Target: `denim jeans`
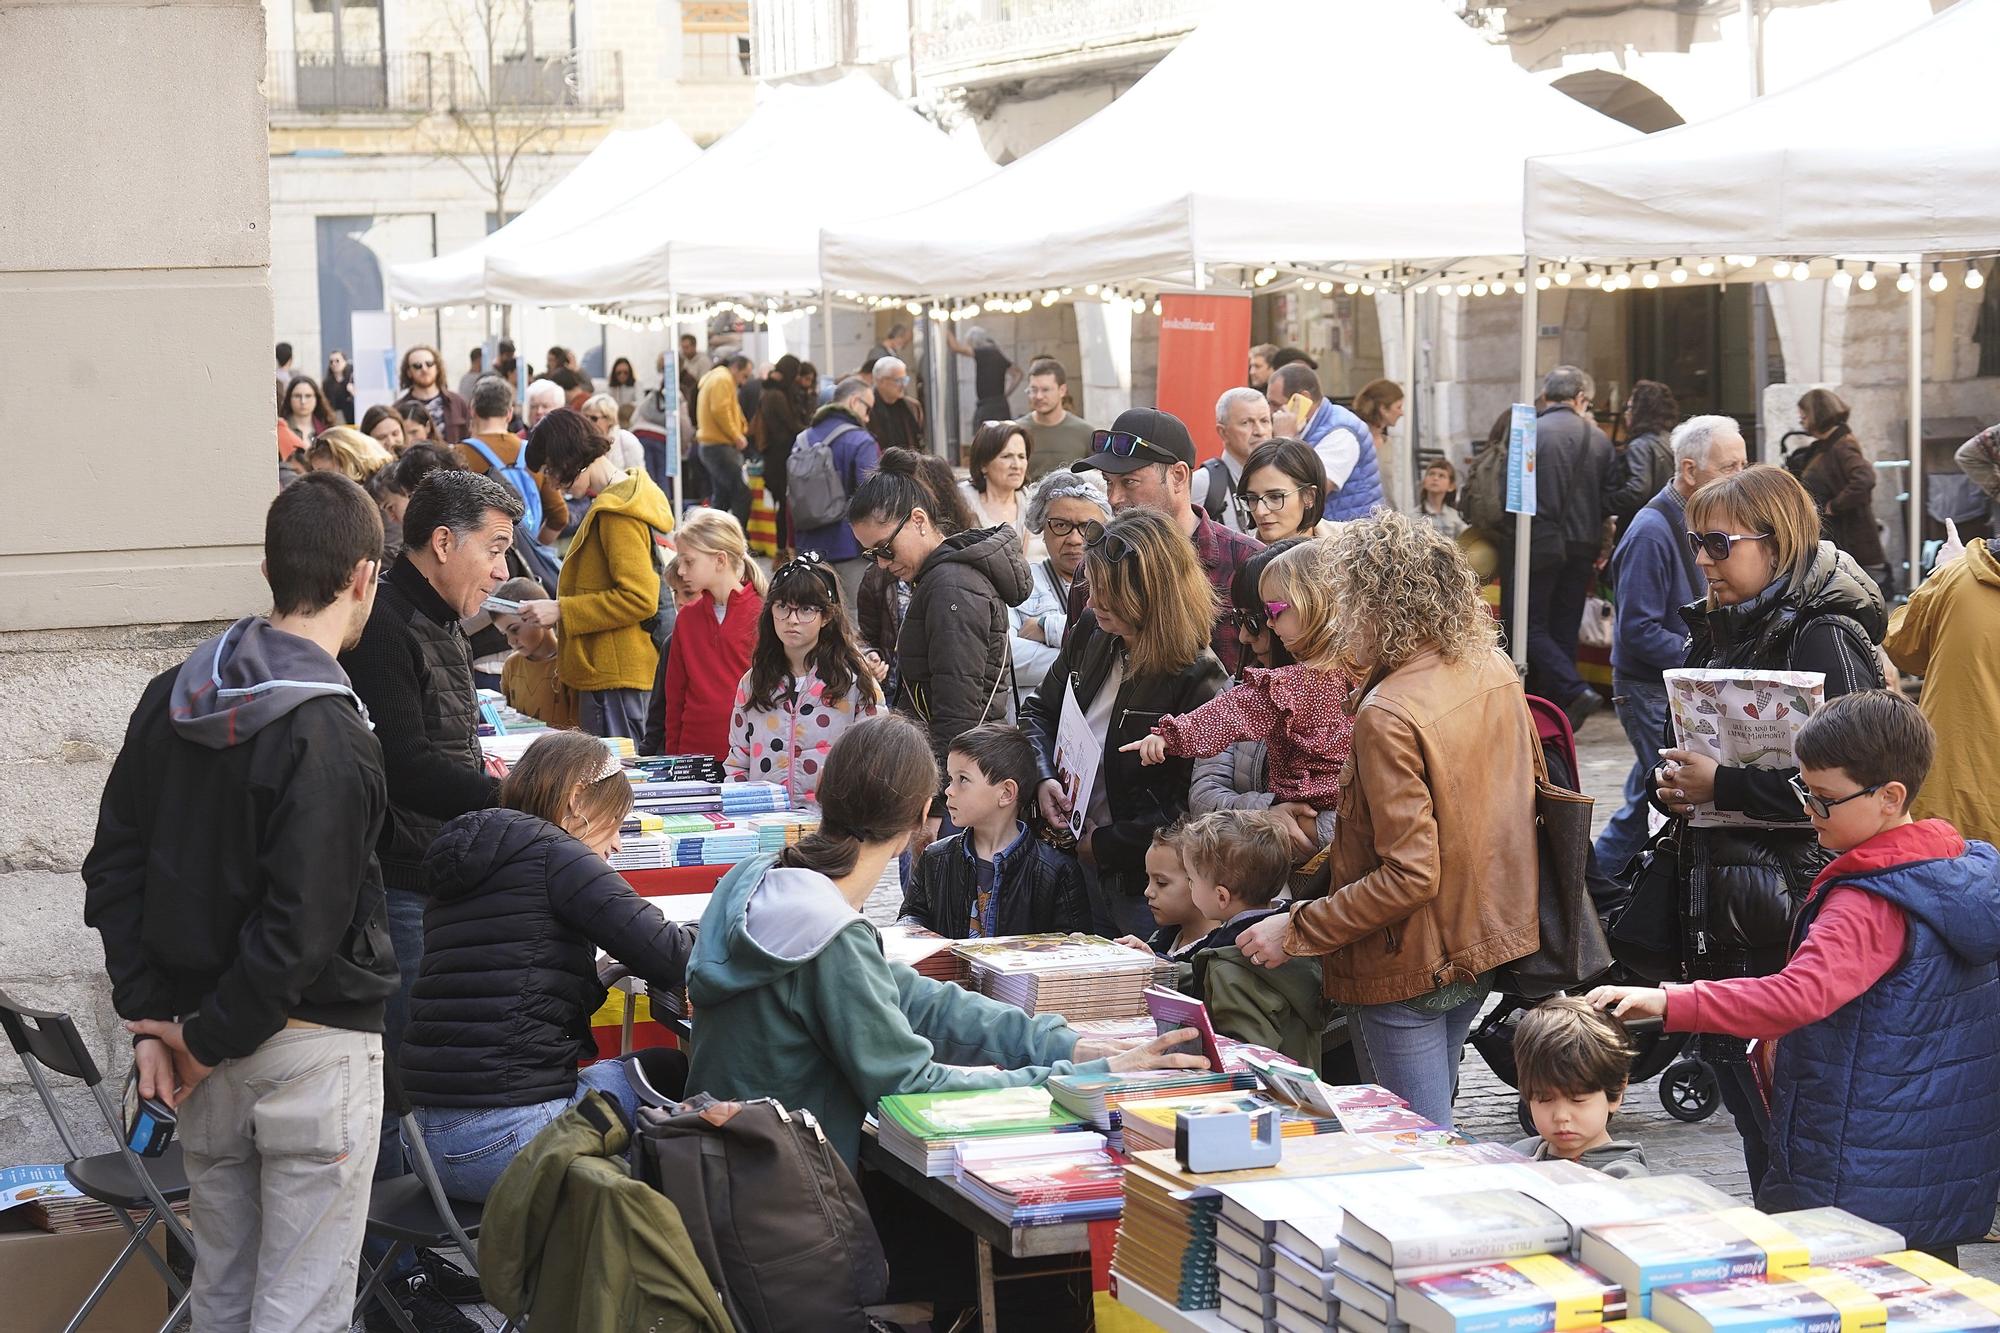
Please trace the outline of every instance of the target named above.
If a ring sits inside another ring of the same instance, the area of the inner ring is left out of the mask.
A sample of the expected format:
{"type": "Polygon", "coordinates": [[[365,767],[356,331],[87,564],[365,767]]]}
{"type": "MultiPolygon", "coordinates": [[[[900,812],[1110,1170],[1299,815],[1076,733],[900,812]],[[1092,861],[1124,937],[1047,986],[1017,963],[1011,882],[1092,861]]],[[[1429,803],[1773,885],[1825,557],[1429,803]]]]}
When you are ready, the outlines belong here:
{"type": "MultiPolygon", "coordinates": [[[[383,1048],[386,1060],[396,1060],[408,1018],[410,995],[419,970],[423,952],[423,914],[428,900],[421,894],[389,887],[385,892],[389,932],[399,971],[398,989],[386,1000],[383,1048]]],[[[386,1112],[381,1119],[380,1144],[373,1171],[376,1180],[395,1178],[408,1173],[397,1115],[386,1112]]],[[[379,1265],[391,1242],[371,1235],[365,1242],[362,1250],[371,1265],[379,1265]]],[[[415,1271],[417,1264],[413,1251],[401,1250],[389,1277],[403,1277],[415,1271]]]]}
{"type": "Polygon", "coordinates": [[[1660,762],[1659,751],[1663,747],[1668,712],[1667,695],[1663,681],[1638,679],[1615,672],[1613,705],[1635,754],[1635,762],[1625,781],[1623,806],[1613,816],[1594,844],[1599,868],[1614,878],[1623,878],[1626,865],[1641,850],[1648,837],[1652,775],[1660,762]]]}
{"type": "Polygon", "coordinates": [[[509,1163],[541,1130],[596,1089],[617,1101],[629,1124],[635,1119],[638,1103],[622,1062],[605,1059],[578,1071],[576,1089],[572,1097],[522,1106],[486,1107],[417,1107],[414,1113],[445,1190],[452,1197],[470,1202],[483,1202],[509,1163]]]}
{"type": "Polygon", "coordinates": [[[332,1028],[284,1028],[243,1058],[225,1060],[185,1099],[178,1116],[190,1193],[190,1220],[200,1258],[193,1278],[192,1323],[205,1333],[276,1329],[331,1333],[349,1328],[383,1106],[381,1038],[375,1034],[332,1028]]]}
{"type": "Polygon", "coordinates": [[[601,737],[626,737],[636,742],[644,738],[645,718],[650,692],[642,689],[610,689],[599,691],[578,691],[579,711],[579,729],[590,735],[601,737]]]}
{"type": "Polygon", "coordinates": [[[1352,1008],[1355,1053],[1362,1079],[1382,1086],[1406,1099],[1412,1109],[1440,1126],[1450,1126],[1461,1053],[1470,1030],[1487,997],[1485,991],[1442,1013],[1426,1013],[1401,1002],[1352,1008]]]}
{"type": "Polygon", "coordinates": [[[700,457],[712,483],[711,505],[715,508],[732,513],[747,531],[751,507],[751,496],[746,475],[743,451],[732,444],[705,444],[700,444],[700,457]]]}

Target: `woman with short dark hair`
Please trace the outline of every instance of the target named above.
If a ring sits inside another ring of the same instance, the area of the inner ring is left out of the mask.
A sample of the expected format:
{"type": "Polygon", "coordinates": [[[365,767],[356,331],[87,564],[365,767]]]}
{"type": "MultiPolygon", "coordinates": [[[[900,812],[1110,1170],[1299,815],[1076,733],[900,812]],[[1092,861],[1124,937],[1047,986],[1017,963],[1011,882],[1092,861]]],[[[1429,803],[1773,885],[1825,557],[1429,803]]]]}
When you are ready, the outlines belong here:
{"type": "Polygon", "coordinates": [[[980,527],[1008,524],[1022,537],[1025,557],[1032,564],[1047,553],[1039,540],[1029,533],[1024,517],[1024,493],[1033,441],[1025,427],[1014,421],[993,421],[982,424],[975,434],[967,458],[969,479],[957,487],[980,527]]]}
{"type": "Polygon", "coordinates": [[[1828,388],[1809,389],[1797,402],[1800,425],[1812,438],[1811,443],[1786,455],[1784,468],[1801,482],[1817,508],[1826,539],[1851,556],[1876,583],[1885,599],[1892,595],[1893,583],[1872,505],[1876,481],[1873,466],[1849,426],[1850,409],[1844,400],[1828,388]]]}
{"type": "Polygon", "coordinates": [[[1676,465],[1670,441],[1673,430],[1683,418],[1672,388],[1658,381],[1642,379],[1634,384],[1623,415],[1626,438],[1622,455],[1614,465],[1614,473],[1623,478],[1615,483],[1606,501],[1606,511],[1616,518],[1618,535],[1627,531],[1637,511],[1674,480],[1676,465]]]}
{"type": "Polygon", "coordinates": [[[1323,535],[1334,531],[1334,526],[1322,518],[1328,492],[1328,483],[1322,459],[1311,445],[1294,438],[1275,438],[1260,442],[1245,461],[1237,487],[1236,503],[1259,540],[1269,544],[1295,536],[1323,535]]]}

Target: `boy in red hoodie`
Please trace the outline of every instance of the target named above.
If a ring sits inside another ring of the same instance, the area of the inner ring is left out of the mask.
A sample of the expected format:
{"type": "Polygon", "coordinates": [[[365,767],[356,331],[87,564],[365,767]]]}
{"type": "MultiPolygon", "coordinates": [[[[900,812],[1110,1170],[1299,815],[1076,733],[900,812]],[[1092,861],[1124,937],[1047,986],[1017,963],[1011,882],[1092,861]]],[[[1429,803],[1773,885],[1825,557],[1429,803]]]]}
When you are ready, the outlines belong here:
{"type": "Polygon", "coordinates": [[[1668,1031],[1710,1032],[1777,1043],[1770,1084],[1772,1162],[1756,1202],[1766,1212],[1832,1204],[1901,1232],[1908,1244],[1955,1260],[1955,1245],[1983,1237],[1993,1216],[2000,1157],[2000,855],[1986,842],[1968,842],[1945,820],[1913,821],[1907,811],[1931,765],[1936,736],[1915,705],[1896,692],[1873,689],[1836,698],[1809,719],[1797,738],[1795,787],[1823,845],[1837,854],[1811,887],[1794,923],[1791,960],[1776,975],[1651,988],[1600,986],[1587,999],[1622,1018],[1663,1017],[1668,1031]]]}

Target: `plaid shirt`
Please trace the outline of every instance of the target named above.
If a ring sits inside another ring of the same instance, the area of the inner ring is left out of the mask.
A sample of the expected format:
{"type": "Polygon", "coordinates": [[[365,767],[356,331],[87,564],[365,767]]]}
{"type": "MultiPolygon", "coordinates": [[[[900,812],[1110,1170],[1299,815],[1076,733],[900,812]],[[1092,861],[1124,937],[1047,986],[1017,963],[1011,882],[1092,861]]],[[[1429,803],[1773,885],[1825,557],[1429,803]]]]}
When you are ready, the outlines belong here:
{"type": "MultiPolygon", "coordinates": [[[[1211,639],[1211,649],[1232,677],[1239,675],[1242,654],[1231,609],[1230,589],[1236,572],[1264,546],[1253,537],[1241,534],[1213,521],[1200,508],[1192,508],[1197,524],[1193,539],[1197,557],[1217,597],[1218,611],[1211,639]]],[[[1070,591],[1068,610],[1069,625],[1073,628],[1088,603],[1088,589],[1082,568],[1070,591]]]]}

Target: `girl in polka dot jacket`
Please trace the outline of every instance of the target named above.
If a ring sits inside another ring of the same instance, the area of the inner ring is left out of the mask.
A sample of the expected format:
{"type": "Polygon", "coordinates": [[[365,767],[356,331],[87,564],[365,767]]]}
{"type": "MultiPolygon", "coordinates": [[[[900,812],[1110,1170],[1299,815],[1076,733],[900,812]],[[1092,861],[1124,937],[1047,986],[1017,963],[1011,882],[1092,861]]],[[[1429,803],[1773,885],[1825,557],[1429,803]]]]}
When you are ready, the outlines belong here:
{"type": "Polygon", "coordinates": [[[751,664],[736,690],[725,769],[727,780],[781,783],[797,805],[813,804],[827,754],[842,734],[859,720],[875,716],[882,702],[877,676],[860,652],[840,602],[840,585],[833,567],[809,552],[783,566],[773,575],[761,614],[751,664]]]}
{"type": "Polygon", "coordinates": [[[1268,616],[1268,627],[1297,661],[1275,669],[1246,668],[1239,683],[1187,715],[1162,717],[1153,734],[1122,748],[1138,751],[1144,764],[1162,763],[1166,757],[1208,757],[1246,739],[1267,744],[1267,787],[1275,799],[1272,810],[1290,817],[1300,830],[1300,845],[1316,850],[1330,842],[1333,816],[1350,756],[1352,720],[1344,704],[1357,682],[1335,664],[1331,650],[1336,609],[1328,596],[1327,543],[1315,539],[1286,550],[1263,569],[1258,590],[1268,616]]]}

